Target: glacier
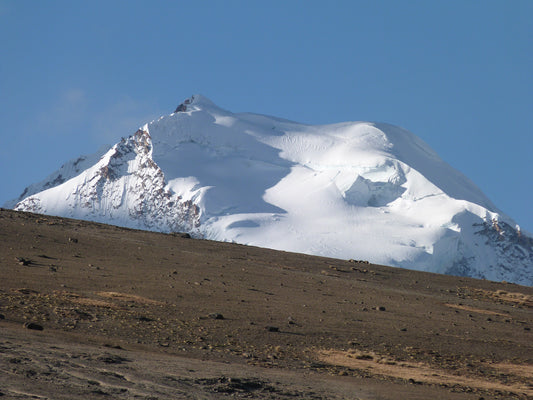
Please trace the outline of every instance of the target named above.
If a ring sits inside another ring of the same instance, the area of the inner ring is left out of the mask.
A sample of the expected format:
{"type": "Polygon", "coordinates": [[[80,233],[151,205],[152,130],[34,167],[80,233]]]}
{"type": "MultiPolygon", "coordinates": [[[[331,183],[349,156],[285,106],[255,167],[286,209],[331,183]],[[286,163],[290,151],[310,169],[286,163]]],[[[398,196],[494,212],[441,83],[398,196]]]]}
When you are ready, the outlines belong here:
{"type": "Polygon", "coordinates": [[[14,209],[108,223],[127,227],[165,232],[186,231],[196,237],[343,259],[363,259],[375,263],[424,271],[533,285],[533,239],[490,201],[474,183],[445,162],[422,140],[405,129],[384,123],[348,122],[326,125],[307,125],[274,117],[250,113],[233,113],[219,107],[204,96],[194,95],[179,105],[175,112],[148,123],[110,148],[104,148],[95,154],[69,162],[43,181],[29,186],[19,198],[7,204],[14,209]]]}

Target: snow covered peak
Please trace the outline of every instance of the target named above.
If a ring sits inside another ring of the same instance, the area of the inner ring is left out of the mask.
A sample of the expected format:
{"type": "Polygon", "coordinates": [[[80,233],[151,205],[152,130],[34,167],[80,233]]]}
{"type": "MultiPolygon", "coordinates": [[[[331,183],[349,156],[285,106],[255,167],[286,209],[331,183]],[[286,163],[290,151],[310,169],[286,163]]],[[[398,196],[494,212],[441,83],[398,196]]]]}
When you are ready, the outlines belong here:
{"type": "Polygon", "coordinates": [[[377,263],[415,269],[528,284],[533,284],[533,240],[517,229],[515,222],[503,213],[469,180],[442,160],[428,145],[408,131],[391,125],[365,122],[347,122],[328,125],[312,126],[258,114],[235,113],[222,109],[201,95],[194,95],[179,105],[174,113],[147,124],[133,135],[118,143],[99,159],[57,181],[57,173],[40,186],[44,190],[18,201],[16,209],[87,219],[144,229],[164,231],[186,230],[196,236],[297,252],[341,258],[365,259],[377,263]]]}
{"type": "Polygon", "coordinates": [[[196,94],[192,96],[191,97],[191,104],[195,105],[199,107],[215,107],[219,107],[209,99],[206,97],[200,94],[196,94]]]}
{"type": "Polygon", "coordinates": [[[186,99],[181,103],[178,106],[174,112],[185,112],[193,110],[199,110],[211,108],[219,108],[213,102],[206,97],[199,94],[196,94],[186,99]]]}

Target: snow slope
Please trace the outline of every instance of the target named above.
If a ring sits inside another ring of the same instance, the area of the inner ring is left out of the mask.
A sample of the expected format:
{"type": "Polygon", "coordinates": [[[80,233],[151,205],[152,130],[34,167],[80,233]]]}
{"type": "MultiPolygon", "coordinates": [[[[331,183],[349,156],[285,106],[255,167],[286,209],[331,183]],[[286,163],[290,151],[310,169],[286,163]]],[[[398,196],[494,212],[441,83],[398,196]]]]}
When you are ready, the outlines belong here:
{"type": "Polygon", "coordinates": [[[27,197],[53,187],[59,185],[76,176],[99,160],[103,154],[107,152],[111,146],[107,145],[104,145],[95,153],[91,155],[78,157],[63,164],[59,169],[48,176],[43,180],[37,183],[32,184],[24,189],[23,193],[16,199],[11,200],[4,204],[4,207],[8,208],[12,208],[19,202],[27,197]]]}
{"type": "Polygon", "coordinates": [[[306,125],[268,116],[246,113],[235,114],[218,107],[205,97],[196,95],[182,103],[175,112],[143,126],[135,134],[115,145],[96,161],[79,173],[71,173],[65,181],[54,181],[54,175],[40,186],[44,191],[29,190],[16,205],[15,209],[100,221],[131,227],[162,231],[188,231],[199,237],[332,257],[362,259],[376,263],[435,272],[514,282],[533,285],[533,240],[502,212],[467,178],[440,159],[436,153],[412,133],[392,125],[363,122],[350,122],[319,126],[306,125]]]}

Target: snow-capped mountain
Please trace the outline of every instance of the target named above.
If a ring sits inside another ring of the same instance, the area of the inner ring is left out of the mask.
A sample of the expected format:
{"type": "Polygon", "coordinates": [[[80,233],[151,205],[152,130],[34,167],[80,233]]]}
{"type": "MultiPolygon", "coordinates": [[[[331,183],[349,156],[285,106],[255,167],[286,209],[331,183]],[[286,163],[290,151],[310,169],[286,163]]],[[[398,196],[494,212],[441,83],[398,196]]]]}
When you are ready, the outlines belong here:
{"type": "Polygon", "coordinates": [[[143,126],[134,135],[123,139],[105,152],[67,163],[43,182],[28,187],[16,202],[14,209],[83,219],[163,232],[186,231],[198,237],[338,258],[364,259],[376,263],[421,270],[533,285],[533,239],[503,213],[467,178],[447,164],[421,140],[406,130],[386,124],[351,122],[318,126],[306,125],[268,116],[246,113],[232,113],[218,107],[203,96],[195,95],[178,106],[175,112],[143,126]]]}
{"type": "Polygon", "coordinates": [[[16,199],[11,200],[5,203],[4,207],[9,208],[13,208],[17,203],[34,194],[59,185],[72,178],[91,166],[99,160],[112,146],[104,145],[94,154],[85,156],[81,156],[64,164],[56,171],[51,174],[42,181],[26,187],[22,194],[16,199]]]}

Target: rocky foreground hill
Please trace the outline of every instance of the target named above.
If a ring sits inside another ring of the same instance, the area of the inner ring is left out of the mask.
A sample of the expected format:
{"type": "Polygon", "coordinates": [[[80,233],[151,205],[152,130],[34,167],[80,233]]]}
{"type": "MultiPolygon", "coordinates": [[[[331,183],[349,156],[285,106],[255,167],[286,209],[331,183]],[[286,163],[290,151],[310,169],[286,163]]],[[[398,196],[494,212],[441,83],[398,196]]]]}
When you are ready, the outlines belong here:
{"type": "Polygon", "coordinates": [[[533,287],[412,271],[369,264],[361,260],[343,260],[302,255],[234,244],[192,239],[186,235],[155,233],[69,219],[0,209],[0,394],[3,398],[106,399],[213,399],[236,398],[278,399],[533,399],[533,287]]]}

